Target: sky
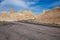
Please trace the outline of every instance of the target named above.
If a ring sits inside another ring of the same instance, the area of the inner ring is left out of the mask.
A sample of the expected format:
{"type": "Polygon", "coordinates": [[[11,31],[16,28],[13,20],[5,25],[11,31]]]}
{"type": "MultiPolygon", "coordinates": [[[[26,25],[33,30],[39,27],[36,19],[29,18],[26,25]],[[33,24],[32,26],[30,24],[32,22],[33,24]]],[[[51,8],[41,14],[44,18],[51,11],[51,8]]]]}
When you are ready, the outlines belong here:
{"type": "Polygon", "coordinates": [[[34,15],[35,14],[38,14],[42,12],[44,10],[52,9],[53,7],[58,6],[60,7],[60,0],[0,0],[0,11],[7,11],[12,8],[15,12],[20,11],[29,10],[27,11],[32,11],[34,15]]]}

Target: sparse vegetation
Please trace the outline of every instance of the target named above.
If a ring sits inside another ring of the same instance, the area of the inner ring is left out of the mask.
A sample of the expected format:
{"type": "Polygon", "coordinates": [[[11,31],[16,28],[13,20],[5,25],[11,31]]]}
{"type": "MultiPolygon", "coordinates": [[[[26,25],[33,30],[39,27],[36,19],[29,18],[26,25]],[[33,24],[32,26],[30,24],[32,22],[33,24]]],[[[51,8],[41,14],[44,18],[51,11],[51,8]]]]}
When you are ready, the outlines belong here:
{"type": "Polygon", "coordinates": [[[9,23],[5,21],[0,21],[0,25],[1,24],[5,25],[9,23]]]}

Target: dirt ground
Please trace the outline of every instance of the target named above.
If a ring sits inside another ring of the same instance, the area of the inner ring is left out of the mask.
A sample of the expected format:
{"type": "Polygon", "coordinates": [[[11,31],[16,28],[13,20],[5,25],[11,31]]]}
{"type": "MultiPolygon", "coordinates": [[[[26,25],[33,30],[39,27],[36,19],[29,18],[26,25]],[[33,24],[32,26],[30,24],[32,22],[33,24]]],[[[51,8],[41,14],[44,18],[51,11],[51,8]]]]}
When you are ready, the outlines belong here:
{"type": "Polygon", "coordinates": [[[53,27],[49,27],[40,25],[36,25],[24,23],[16,22],[11,23],[13,24],[1,25],[0,26],[0,40],[60,40],[60,28],[53,27]]]}

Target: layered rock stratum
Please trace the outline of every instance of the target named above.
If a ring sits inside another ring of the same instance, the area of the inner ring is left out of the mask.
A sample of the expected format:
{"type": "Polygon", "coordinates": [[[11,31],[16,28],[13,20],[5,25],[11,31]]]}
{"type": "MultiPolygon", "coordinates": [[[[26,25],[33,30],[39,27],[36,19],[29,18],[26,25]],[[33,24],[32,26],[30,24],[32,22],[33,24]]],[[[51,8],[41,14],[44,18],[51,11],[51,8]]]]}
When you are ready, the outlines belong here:
{"type": "Polygon", "coordinates": [[[7,11],[9,12],[3,11],[5,12],[0,12],[0,21],[13,21],[26,20],[33,19],[34,17],[32,13],[33,12],[29,12],[26,10],[22,11],[24,12],[17,11],[19,12],[15,12],[12,10],[7,11]]]}
{"type": "Polygon", "coordinates": [[[40,23],[47,23],[56,24],[60,24],[60,8],[58,7],[56,7],[50,10],[44,11],[40,14],[37,15],[36,18],[40,23]]]}
{"type": "Polygon", "coordinates": [[[54,7],[56,8],[53,8],[49,10],[45,10],[41,13],[37,15],[33,15],[32,12],[27,12],[29,11],[25,10],[23,12],[17,11],[19,12],[14,12],[12,9],[8,11],[0,12],[0,21],[15,21],[26,20],[30,20],[31,21],[32,19],[32,22],[43,23],[56,24],[60,24],[60,8],[58,7],[54,7]]]}

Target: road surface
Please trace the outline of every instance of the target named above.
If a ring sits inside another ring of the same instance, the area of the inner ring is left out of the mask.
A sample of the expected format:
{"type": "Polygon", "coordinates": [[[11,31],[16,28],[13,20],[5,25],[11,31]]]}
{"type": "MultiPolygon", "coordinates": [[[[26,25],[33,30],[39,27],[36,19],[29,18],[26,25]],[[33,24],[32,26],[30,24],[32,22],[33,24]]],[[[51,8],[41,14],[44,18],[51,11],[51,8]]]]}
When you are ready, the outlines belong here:
{"type": "Polygon", "coordinates": [[[24,23],[16,22],[12,22],[12,23],[5,25],[0,25],[0,40],[60,40],[60,28],[53,27],[49,27],[40,25],[36,25],[24,23]]]}

